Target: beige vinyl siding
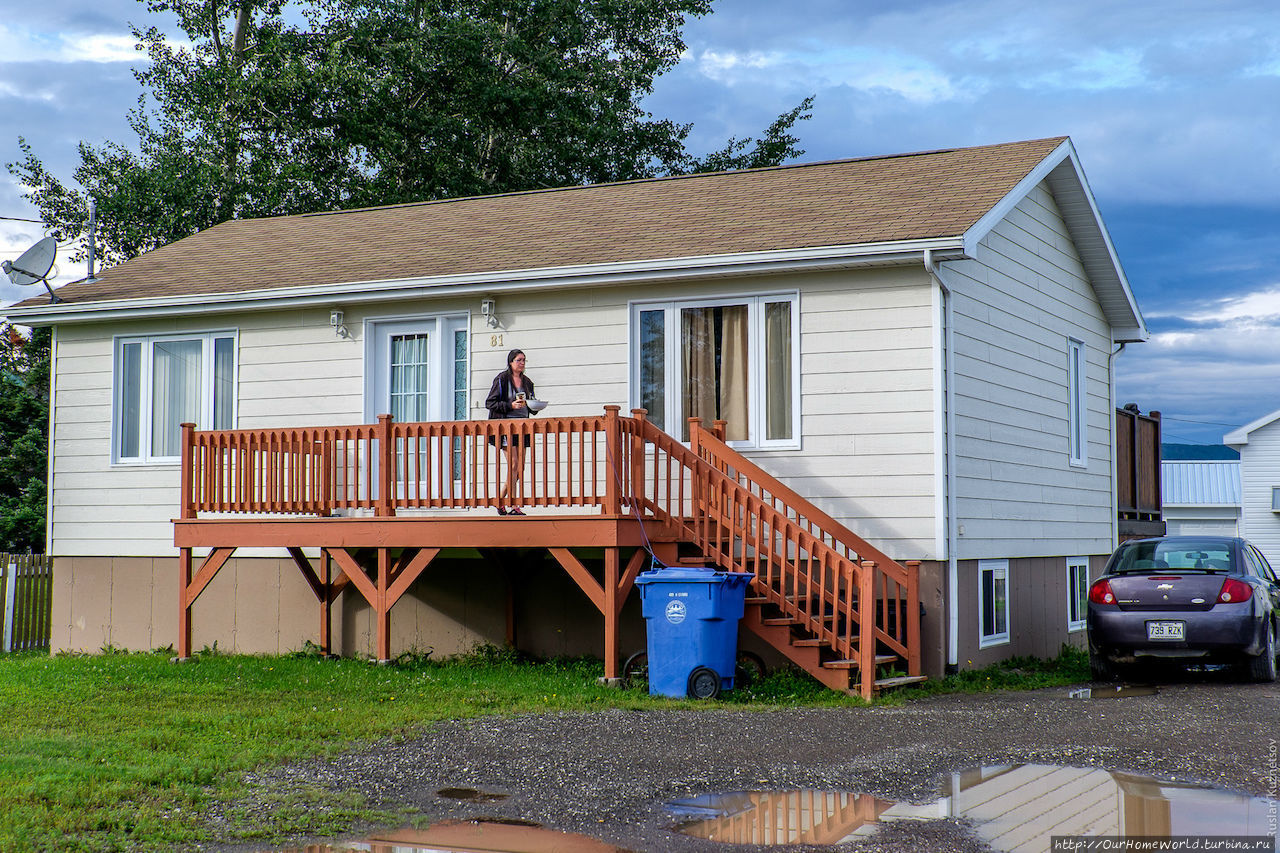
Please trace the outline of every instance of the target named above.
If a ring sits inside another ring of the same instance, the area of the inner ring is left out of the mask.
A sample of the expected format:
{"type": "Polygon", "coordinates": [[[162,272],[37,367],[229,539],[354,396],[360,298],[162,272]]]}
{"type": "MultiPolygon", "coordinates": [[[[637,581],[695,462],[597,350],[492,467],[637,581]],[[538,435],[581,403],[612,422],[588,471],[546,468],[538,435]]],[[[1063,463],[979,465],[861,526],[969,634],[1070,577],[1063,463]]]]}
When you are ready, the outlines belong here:
{"type": "Polygon", "coordinates": [[[800,290],[802,450],[748,452],[761,466],[891,556],[901,559],[919,559],[933,556],[935,467],[933,369],[933,293],[922,267],[909,267],[829,273],[794,279],[800,290]]]}
{"type": "Polygon", "coordinates": [[[1280,420],[1265,425],[1248,434],[1248,444],[1239,446],[1241,457],[1240,467],[1242,503],[1240,534],[1255,544],[1274,568],[1280,571],[1280,514],[1272,511],[1272,488],[1280,486],[1280,420]]]}
{"type": "Polygon", "coordinates": [[[963,559],[1104,553],[1110,550],[1112,532],[1111,483],[1112,411],[1107,362],[1111,344],[1109,330],[1051,195],[1043,185],[1030,193],[982,242],[977,259],[948,264],[945,275],[954,292],[957,513],[962,530],[957,555],[963,559]],[[1067,338],[1084,342],[1086,362],[1087,465],[1071,466],[1068,444],[1067,338]]]}

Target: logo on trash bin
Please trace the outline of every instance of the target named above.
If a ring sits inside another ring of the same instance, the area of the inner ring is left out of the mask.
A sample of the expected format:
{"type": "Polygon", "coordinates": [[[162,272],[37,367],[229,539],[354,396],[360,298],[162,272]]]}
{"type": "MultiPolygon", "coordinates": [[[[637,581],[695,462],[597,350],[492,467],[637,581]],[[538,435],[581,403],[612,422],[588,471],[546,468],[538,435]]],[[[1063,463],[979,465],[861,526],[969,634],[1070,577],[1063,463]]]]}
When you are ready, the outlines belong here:
{"type": "Polygon", "coordinates": [[[665,614],[667,621],[673,624],[679,624],[685,620],[686,616],[686,606],[683,601],[675,600],[670,600],[665,609],[665,614]]]}

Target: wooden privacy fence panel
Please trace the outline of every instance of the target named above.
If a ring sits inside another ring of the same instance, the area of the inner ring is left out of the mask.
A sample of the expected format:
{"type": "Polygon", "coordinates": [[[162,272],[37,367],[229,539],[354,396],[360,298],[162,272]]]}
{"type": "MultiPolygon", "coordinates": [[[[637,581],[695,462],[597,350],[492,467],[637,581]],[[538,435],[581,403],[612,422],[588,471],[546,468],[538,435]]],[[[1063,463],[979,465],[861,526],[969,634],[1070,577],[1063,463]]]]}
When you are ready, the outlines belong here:
{"type": "Polygon", "coordinates": [[[0,640],[0,651],[7,652],[49,648],[51,633],[52,559],[42,555],[13,555],[0,553],[0,611],[3,615],[3,634],[0,640]]]}
{"type": "Polygon", "coordinates": [[[1159,520],[1162,516],[1160,448],[1161,436],[1161,419],[1158,411],[1143,415],[1138,412],[1122,408],[1115,410],[1116,438],[1116,477],[1117,509],[1121,519],[1159,520]]]}

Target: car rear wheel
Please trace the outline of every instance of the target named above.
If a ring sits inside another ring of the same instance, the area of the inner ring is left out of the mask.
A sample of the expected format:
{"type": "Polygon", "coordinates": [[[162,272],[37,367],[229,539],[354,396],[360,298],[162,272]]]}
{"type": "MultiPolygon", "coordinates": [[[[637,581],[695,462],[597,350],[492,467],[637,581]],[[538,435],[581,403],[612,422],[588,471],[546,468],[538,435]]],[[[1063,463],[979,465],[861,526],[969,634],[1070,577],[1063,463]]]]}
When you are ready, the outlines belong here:
{"type": "Polygon", "coordinates": [[[1252,679],[1257,682],[1274,682],[1277,678],[1276,656],[1277,652],[1275,627],[1269,620],[1266,627],[1266,637],[1263,652],[1248,661],[1249,673],[1252,679]]]}
{"type": "Polygon", "coordinates": [[[1090,650],[1089,655],[1090,670],[1092,678],[1097,681],[1108,682],[1116,681],[1118,677],[1115,665],[1104,655],[1090,650]]]}

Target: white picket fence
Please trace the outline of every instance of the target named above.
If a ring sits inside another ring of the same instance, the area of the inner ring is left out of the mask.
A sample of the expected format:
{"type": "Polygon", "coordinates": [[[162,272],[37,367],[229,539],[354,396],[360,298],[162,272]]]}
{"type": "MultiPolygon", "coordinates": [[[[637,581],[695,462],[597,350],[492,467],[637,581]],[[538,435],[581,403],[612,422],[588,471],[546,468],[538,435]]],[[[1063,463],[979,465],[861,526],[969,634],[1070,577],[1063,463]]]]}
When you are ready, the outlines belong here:
{"type": "Polygon", "coordinates": [[[51,632],[52,560],[42,555],[0,553],[0,611],[3,615],[3,633],[0,639],[0,652],[10,652],[49,648],[51,632]]]}

